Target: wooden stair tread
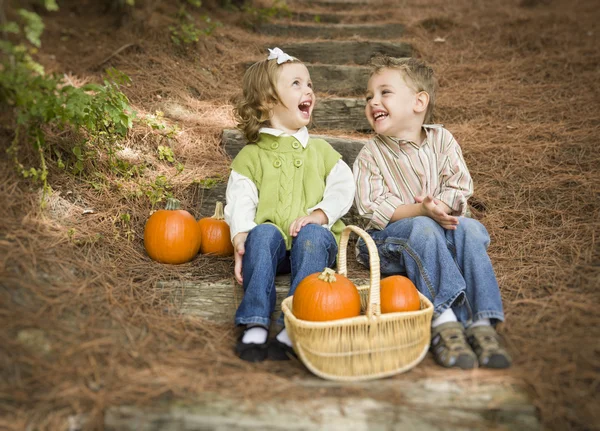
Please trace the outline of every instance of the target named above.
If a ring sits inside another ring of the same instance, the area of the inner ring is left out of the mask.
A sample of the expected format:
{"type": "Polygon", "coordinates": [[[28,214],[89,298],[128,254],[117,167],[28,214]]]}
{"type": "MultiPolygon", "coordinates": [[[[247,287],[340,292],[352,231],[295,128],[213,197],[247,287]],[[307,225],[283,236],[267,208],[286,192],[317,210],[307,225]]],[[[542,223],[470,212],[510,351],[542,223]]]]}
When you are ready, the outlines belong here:
{"type": "Polygon", "coordinates": [[[406,57],[412,55],[413,49],[411,45],[403,42],[360,41],[325,40],[324,41],[304,42],[287,43],[279,46],[282,50],[306,63],[339,64],[337,65],[346,64],[366,65],[373,56],[377,54],[383,54],[395,57],[406,57]]]}
{"type": "Polygon", "coordinates": [[[366,103],[364,98],[354,98],[335,97],[331,98],[317,98],[317,102],[313,112],[313,126],[320,129],[331,129],[348,130],[364,132],[372,132],[371,127],[365,115],[365,107],[366,103]]]}
{"type": "Polygon", "coordinates": [[[526,431],[540,430],[539,421],[529,395],[522,385],[509,379],[475,383],[473,378],[466,382],[413,377],[410,372],[392,378],[356,383],[329,382],[310,375],[292,382],[297,385],[312,388],[316,391],[325,391],[329,388],[354,389],[361,388],[363,395],[320,395],[301,403],[285,398],[258,404],[227,398],[214,393],[205,393],[196,400],[170,402],[164,401],[145,408],[133,406],[110,407],[105,414],[105,430],[179,431],[205,430],[247,430],[251,429],[272,430],[398,430],[411,429],[427,431],[449,430],[516,429],[526,431]]]}
{"type": "Polygon", "coordinates": [[[386,40],[401,38],[404,31],[404,25],[397,23],[371,24],[312,24],[284,23],[274,22],[272,23],[264,23],[257,25],[256,32],[273,36],[292,36],[306,38],[316,38],[328,39],[357,37],[386,40]]]}
{"type": "MultiPolygon", "coordinates": [[[[365,94],[371,68],[367,66],[357,65],[318,64],[317,64],[305,63],[310,75],[316,92],[329,95],[346,96],[355,96],[360,95],[361,97],[365,94]]],[[[255,62],[244,62],[242,67],[246,69],[255,62]]]]}
{"type": "MultiPolygon", "coordinates": [[[[379,430],[396,429],[441,430],[517,429],[527,431],[541,430],[536,410],[526,386],[508,370],[441,370],[428,355],[425,360],[409,371],[389,378],[358,382],[341,382],[324,380],[313,375],[308,371],[289,379],[287,385],[315,390],[320,395],[299,404],[289,399],[269,401],[256,405],[225,397],[216,393],[204,393],[196,399],[157,402],[147,407],[128,406],[110,407],[105,414],[105,430],[168,430],[239,430],[256,429],[277,430],[338,429],[379,430]],[[353,395],[346,396],[344,390],[353,395]]],[[[229,278],[212,282],[187,283],[174,285],[165,282],[158,288],[181,287],[177,301],[181,312],[192,318],[199,317],[223,324],[232,324],[234,313],[241,296],[241,287],[229,278]]],[[[276,281],[278,303],[286,296],[289,285],[289,276],[277,276],[276,281]]],[[[366,284],[369,280],[352,278],[358,285],[366,284]]],[[[304,367],[296,362],[289,366],[304,367]]],[[[273,318],[280,314],[278,309],[273,318]]]]}

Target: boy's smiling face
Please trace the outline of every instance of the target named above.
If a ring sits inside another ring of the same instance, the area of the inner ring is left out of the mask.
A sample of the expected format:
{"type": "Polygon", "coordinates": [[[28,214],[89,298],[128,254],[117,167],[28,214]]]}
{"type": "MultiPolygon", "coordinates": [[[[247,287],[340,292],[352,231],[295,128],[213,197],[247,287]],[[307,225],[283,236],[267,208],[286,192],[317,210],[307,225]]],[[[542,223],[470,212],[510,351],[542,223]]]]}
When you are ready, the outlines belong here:
{"type": "Polygon", "coordinates": [[[406,131],[416,127],[420,128],[423,122],[424,112],[422,105],[422,98],[418,96],[424,92],[417,93],[405,80],[402,72],[394,69],[384,69],[371,76],[368,83],[365,112],[367,118],[371,126],[376,133],[388,136],[403,138],[406,131]]]}
{"type": "Polygon", "coordinates": [[[292,134],[298,131],[300,128],[309,124],[315,100],[309,73],[305,65],[301,63],[284,63],[281,67],[280,75],[277,80],[276,87],[277,93],[281,102],[274,106],[272,110],[272,115],[270,119],[271,126],[278,129],[292,134]]]}

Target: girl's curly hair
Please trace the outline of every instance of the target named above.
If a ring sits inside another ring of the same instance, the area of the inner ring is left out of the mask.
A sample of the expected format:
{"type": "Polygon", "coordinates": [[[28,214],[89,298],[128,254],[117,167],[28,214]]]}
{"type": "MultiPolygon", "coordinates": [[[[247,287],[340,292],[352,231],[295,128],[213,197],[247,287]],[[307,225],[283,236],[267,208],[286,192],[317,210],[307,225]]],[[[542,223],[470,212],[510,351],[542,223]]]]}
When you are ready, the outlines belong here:
{"type": "MultiPolygon", "coordinates": [[[[255,143],[258,139],[259,129],[269,124],[272,109],[276,104],[281,102],[276,90],[276,85],[280,72],[280,67],[287,63],[277,64],[276,59],[259,61],[251,65],[245,72],[242,83],[242,95],[234,98],[234,113],[237,123],[237,128],[242,131],[250,143],[255,143]]],[[[292,62],[301,62],[297,59],[292,57],[292,62]]]]}

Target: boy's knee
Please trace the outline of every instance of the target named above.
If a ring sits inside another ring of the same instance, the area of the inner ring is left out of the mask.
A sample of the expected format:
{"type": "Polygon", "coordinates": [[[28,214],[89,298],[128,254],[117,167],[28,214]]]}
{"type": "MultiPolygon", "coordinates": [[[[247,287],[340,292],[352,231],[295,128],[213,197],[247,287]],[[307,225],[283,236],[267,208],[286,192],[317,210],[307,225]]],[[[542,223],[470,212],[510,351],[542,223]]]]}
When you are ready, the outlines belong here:
{"type": "Polygon", "coordinates": [[[484,225],[478,221],[471,218],[461,217],[459,220],[459,224],[457,229],[457,233],[461,233],[468,239],[479,240],[483,242],[489,242],[489,235],[484,225]]]}
{"type": "Polygon", "coordinates": [[[417,235],[421,238],[435,238],[440,235],[440,225],[434,220],[429,217],[423,216],[418,216],[413,219],[411,234],[417,235]]]}
{"type": "Polygon", "coordinates": [[[415,240],[421,242],[428,239],[438,239],[443,233],[442,229],[436,221],[428,217],[421,216],[400,220],[392,223],[385,228],[383,238],[393,238],[409,242],[415,240]]]}

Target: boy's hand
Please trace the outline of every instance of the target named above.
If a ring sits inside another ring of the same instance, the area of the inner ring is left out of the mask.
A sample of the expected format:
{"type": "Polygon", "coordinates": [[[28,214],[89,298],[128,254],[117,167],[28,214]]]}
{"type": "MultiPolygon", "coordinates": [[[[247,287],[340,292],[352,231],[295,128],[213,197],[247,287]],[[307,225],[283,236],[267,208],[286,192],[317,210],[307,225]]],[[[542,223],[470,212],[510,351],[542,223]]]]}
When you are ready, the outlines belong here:
{"type": "Polygon", "coordinates": [[[243,282],[242,267],[242,262],[245,251],[245,243],[248,233],[246,232],[236,234],[233,240],[234,252],[234,273],[236,281],[240,284],[244,283],[243,282]]]}
{"type": "Polygon", "coordinates": [[[289,233],[292,237],[296,237],[301,229],[303,227],[308,224],[315,224],[322,225],[328,223],[328,217],[321,209],[317,209],[310,214],[310,215],[297,218],[297,219],[292,222],[289,229],[289,233]]]}
{"type": "Polygon", "coordinates": [[[435,199],[430,194],[425,197],[415,197],[416,203],[421,203],[422,209],[422,215],[429,217],[436,221],[443,229],[454,230],[459,223],[458,217],[451,216],[444,211],[442,203],[435,199]]]}

